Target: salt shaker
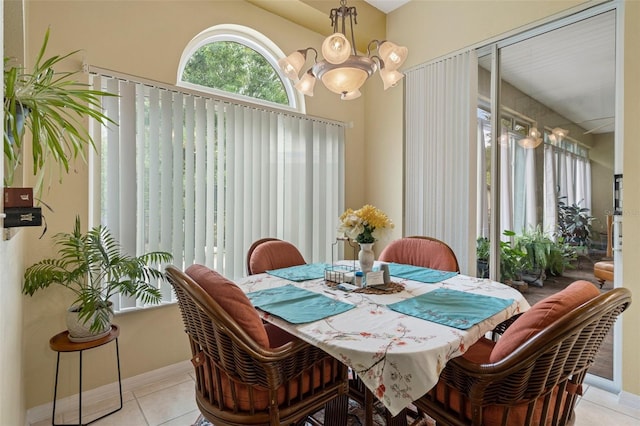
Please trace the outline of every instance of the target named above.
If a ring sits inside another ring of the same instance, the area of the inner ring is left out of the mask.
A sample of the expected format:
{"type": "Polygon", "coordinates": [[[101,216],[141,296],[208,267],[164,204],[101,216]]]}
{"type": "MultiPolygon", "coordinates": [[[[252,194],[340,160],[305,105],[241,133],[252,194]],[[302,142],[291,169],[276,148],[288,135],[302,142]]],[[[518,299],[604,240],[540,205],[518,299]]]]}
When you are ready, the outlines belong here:
{"type": "Polygon", "coordinates": [[[381,264],[380,267],[380,269],[383,273],[383,281],[385,285],[390,283],[390,277],[389,268],[388,264],[381,264]]]}
{"type": "Polygon", "coordinates": [[[354,286],[355,285],[358,287],[362,287],[363,285],[363,279],[364,275],[362,271],[357,271],[354,276],[355,278],[354,286]]]}

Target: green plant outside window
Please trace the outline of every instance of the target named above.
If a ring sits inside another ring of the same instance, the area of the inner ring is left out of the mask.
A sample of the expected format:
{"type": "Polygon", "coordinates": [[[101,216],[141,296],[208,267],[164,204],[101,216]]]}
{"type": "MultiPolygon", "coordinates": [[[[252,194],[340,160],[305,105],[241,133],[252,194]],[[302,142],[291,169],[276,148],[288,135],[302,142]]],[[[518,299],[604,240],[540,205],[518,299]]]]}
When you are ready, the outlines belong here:
{"type": "Polygon", "coordinates": [[[195,51],[185,66],[182,77],[182,81],[223,91],[285,105],[289,105],[288,99],[285,88],[276,71],[262,55],[254,50],[240,43],[228,41],[220,41],[204,45],[195,51]]]}

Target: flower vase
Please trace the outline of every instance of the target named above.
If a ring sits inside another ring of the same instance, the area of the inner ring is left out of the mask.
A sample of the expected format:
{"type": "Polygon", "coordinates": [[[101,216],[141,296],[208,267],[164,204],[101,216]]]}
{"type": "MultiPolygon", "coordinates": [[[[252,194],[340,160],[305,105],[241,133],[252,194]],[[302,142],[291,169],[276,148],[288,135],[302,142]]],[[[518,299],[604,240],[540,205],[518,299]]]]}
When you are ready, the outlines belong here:
{"type": "Polygon", "coordinates": [[[361,271],[365,274],[372,271],[375,255],[373,251],[373,247],[374,243],[360,243],[360,250],[358,254],[358,258],[361,271]]]}

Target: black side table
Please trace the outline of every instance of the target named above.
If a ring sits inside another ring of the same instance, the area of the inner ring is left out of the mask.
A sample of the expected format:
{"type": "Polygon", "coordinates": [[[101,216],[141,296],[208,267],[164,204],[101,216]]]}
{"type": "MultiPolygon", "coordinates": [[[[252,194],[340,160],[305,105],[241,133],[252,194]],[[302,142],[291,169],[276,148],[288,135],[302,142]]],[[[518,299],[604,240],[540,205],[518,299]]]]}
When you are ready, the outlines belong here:
{"type": "Polygon", "coordinates": [[[60,358],[61,352],[79,352],[79,413],[78,426],[84,426],[92,423],[118,411],[123,408],[123,402],[118,343],[119,329],[118,325],[112,325],[110,333],[102,338],[86,342],[72,342],[69,338],[69,331],[64,331],[52,337],[49,343],[51,349],[57,352],[57,358],[53,405],[52,422],[52,426],[73,426],[70,424],[56,424],[55,420],[57,393],[58,378],[60,358]],[[117,364],[120,404],[118,408],[87,423],[82,424],[82,373],[83,351],[101,346],[115,340],[116,350],[116,360],[117,364]]]}

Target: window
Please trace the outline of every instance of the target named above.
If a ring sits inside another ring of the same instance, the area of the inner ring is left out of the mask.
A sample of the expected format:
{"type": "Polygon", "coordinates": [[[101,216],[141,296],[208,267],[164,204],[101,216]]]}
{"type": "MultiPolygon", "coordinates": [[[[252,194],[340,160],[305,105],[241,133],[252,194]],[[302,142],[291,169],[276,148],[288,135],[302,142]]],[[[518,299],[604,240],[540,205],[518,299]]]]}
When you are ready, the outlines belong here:
{"type": "MultiPolygon", "coordinates": [[[[216,27],[197,36],[185,50],[179,68],[178,87],[90,67],[92,86],[119,95],[103,99],[105,113],[119,125],[103,127],[93,122],[90,127],[100,155],[90,157],[91,178],[90,221],[108,226],[127,252],[134,253],[156,250],[170,251],[178,268],[195,263],[205,264],[230,278],[244,276],[246,251],[255,240],[267,236],[285,239],[295,244],[310,263],[331,259],[337,219],[344,208],[344,125],[305,116],[291,110],[304,108],[288,79],[279,76],[276,59],[285,55],[260,34],[244,27],[228,25],[216,27]],[[246,70],[243,74],[228,63],[246,70]]],[[[121,297],[113,301],[117,310],[140,307],[138,301],[121,297]]],[[[162,287],[164,301],[172,301],[170,285],[162,287]]]]}
{"type": "MultiPolygon", "coordinates": [[[[165,250],[173,253],[175,266],[184,267],[196,263],[206,264],[229,278],[244,276],[246,252],[253,241],[268,235],[294,242],[309,263],[330,260],[337,219],[344,208],[344,125],[285,112],[232,103],[226,100],[148,81],[141,82],[127,76],[93,75],[92,86],[120,95],[103,100],[106,114],[120,125],[103,128],[94,123],[90,126],[100,155],[91,157],[91,221],[108,226],[127,252],[136,253],[153,250],[165,250]]],[[[113,301],[117,310],[140,307],[138,301],[121,297],[113,301]]],[[[173,299],[170,287],[160,282],[165,302],[173,299]]]]}
{"type": "Polygon", "coordinates": [[[278,47],[262,34],[248,27],[228,24],[215,26],[200,33],[188,44],[183,53],[178,70],[177,81],[179,86],[235,98],[243,101],[287,108],[304,113],[304,97],[295,90],[290,80],[285,77],[276,61],[285,56],[278,47]]]}
{"type": "Polygon", "coordinates": [[[217,41],[203,46],[196,50],[190,58],[185,67],[181,78],[183,82],[187,82],[227,92],[234,93],[275,103],[288,105],[288,98],[282,82],[273,67],[256,51],[240,43],[229,41],[217,41]]]}

